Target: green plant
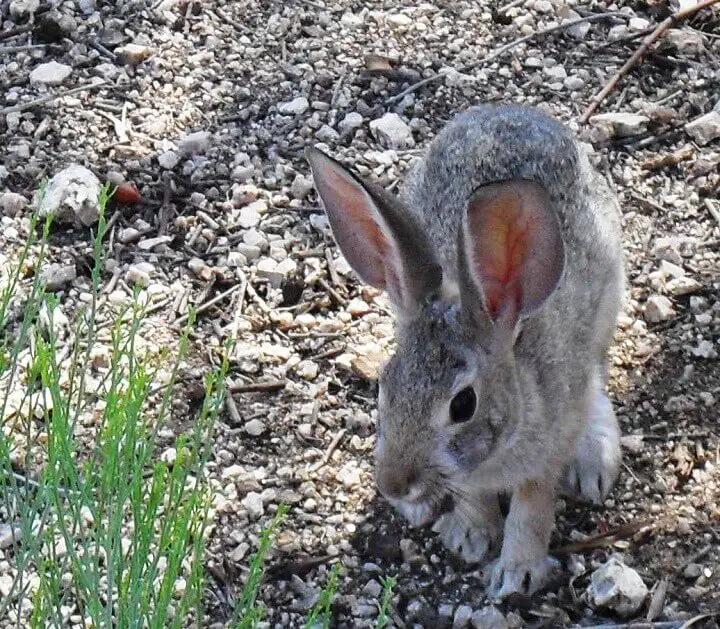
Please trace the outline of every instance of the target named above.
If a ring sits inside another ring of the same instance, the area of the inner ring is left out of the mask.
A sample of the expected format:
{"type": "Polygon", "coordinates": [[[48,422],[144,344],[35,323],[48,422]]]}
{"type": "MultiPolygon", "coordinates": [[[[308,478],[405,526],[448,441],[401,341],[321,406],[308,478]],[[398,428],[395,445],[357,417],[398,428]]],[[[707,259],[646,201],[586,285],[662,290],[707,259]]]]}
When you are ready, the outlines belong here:
{"type": "Polygon", "coordinates": [[[397,582],[397,577],[385,576],[380,579],[382,587],[381,599],[379,605],[379,614],[375,624],[375,629],[383,629],[387,624],[389,619],[388,612],[393,594],[393,589],[397,582]]]}
{"type": "Polygon", "coordinates": [[[317,602],[311,610],[307,619],[305,629],[328,629],[330,626],[332,602],[336,594],[338,587],[338,581],[340,568],[340,564],[337,563],[332,566],[326,585],[321,592],[317,602]]]}
{"type": "MultiPolygon", "coordinates": [[[[51,218],[45,222],[41,235],[36,236],[37,218],[30,221],[28,241],[12,269],[5,269],[0,300],[0,506],[4,520],[13,523],[12,581],[0,605],[0,617],[23,619],[32,627],[65,627],[69,610],[98,627],[182,627],[190,615],[200,624],[202,611],[204,541],[212,497],[203,471],[210,455],[216,419],[224,403],[226,363],[206,377],[204,402],[189,432],[177,436],[171,456],[159,457],[158,434],[168,423],[179,367],[188,350],[188,324],[175,353],[147,350],[146,308],[137,290],[132,301],[113,313],[101,298],[105,223],[103,211],[92,243],[94,256],[89,303],[76,313],[74,326],[63,324],[58,298],[44,293],[39,271],[45,261],[51,218]],[[37,271],[29,284],[22,276],[33,265],[37,271]]],[[[100,199],[103,210],[110,194],[106,187],[100,199]]]]}
{"type": "Polygon", "coordinates": [[[260,586],[264,570],[264,563],[273,537],[286,516],[288,509],[287,505],[281,504],[270,523],[261,531],[258,549],[251,557],[247,579],[240,597],[240,603],[235,607],[233,626],[237,629],[252,629],[262,620],[265,610],[263,604],[257,602],[260,586]]]}

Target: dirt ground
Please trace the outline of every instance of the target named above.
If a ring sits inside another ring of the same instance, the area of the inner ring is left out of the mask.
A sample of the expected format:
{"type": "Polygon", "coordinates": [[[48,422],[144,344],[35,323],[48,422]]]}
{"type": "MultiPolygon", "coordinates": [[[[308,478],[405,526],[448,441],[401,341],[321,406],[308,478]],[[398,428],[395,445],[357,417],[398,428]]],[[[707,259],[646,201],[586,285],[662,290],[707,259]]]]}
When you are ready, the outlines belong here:
{"type": "MultiPolygon", "coordinates": [[[[170,328],[192,303],[203,304],[235,286],[240,287],[202,312],[193,339],[195,376],[218,361],[218,346],[236,331],[241,337],[232,360],[233,400],[220,424],[210,469],[218,493],[207,557],[207,604],[217,628],[227,621],[260,530],[283,501],[292,507],[276,540],[263,593],[269,626],[299,627],[334,561],[343,562],[333,627],[373,626],[382,575],[398,575],[391,615],[396,627],[553,627],[625,622],[610,610],[594,609],[585,596],[592,572],[616,553],[654,591],[634,618],[677,623],[720,608],[720,121],[700,118],[720,109],[720,9],[712,7],[677,25],[618,85],[596,112],[624,114],[618,119],[577,122],[587,105],[657,24],[678,8],[674,3],[538,0],[512,3],[502,12],[494,2],[312,0],[266,1],[89,0],[51,4],[1,0],[0,190],[32,198],[41,181],[72,162],[87,166],[103,181],[135,183],[141,198],[135,203],[114,203],[111,256],[127,287],[131,266],[149,274],[151,297],[168,304],[152,314],[160,344],[177,333],[170,328]],[[377,364],[392,350],[392,321],[385,297],[359,284],[337,252],[313,190],[303,150],[315,144],[392,190],[432,137],[453,115],[476,103],[499,101],[537,104],[567,123],[594,149],[593,159],[622,200],[628,290],[612,354],[611,393],[624,433],[624,465],[618,484],[602,508],[560,498],[552,547],[566,565],[561,578],[531,600],[511,600],[488,612],[480,569],[451,557],[429,531],[411,531],[375,492],[371,473],[377,364]],[[403,124],[390,136],[372,122],[397,112],[403,124]],[[543,35],[545,29],[592,13],[609,15],[543,35]],[[71,69],[51,69],[52,78],[31,78],[32,71],[51,60],[71,69]],[[416,81],[447,73],[403,97],[393,99],[416,81]],[[509,43],[517,44],[488,62],[486,58],[509,43]]],[[[59,288],[62,306],[70,317],[88,272],[89,230],[69,227],[54,235],[52,259],[77,268],[77,278],[59,288]]],[[[11,229],[29,210],[0,197],[3,214],[0,247],[7,257],[23,243],[11,229]]],[[[175,418],[180,431],[197,394],[190,386],[175,418]]],[[[715,620],[703,619],[692,625],[715,627],[715,620]]]]}

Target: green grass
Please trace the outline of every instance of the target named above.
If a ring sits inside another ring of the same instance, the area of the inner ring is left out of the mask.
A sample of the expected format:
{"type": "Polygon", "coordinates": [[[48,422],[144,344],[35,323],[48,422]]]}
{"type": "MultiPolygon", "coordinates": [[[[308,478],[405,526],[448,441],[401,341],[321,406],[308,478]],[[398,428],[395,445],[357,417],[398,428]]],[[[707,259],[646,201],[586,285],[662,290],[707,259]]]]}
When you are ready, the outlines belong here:
{"type": "MultiPolygon", "coordinates": [[[[210,454],[215,422],[224,402],[226,364],[206,377],[204,401],[188,432],[176,437],[174,460],[161,461],[157,435],[168,423],[178,370],[188,350],[188,330],[180,338],[175,352],[148,350],[145,306],[136,298],[113,313],[100,300],[105,223],[102,217],[93,240],[94,264],[89,302],[76,316],[70,331],[60,325],[58,299],[44,292],[38,273],[46,260],[49,219],[36,238],[37,220],[31,222],[29,240],[13,269],[3,269],[0,308],[0,508],[3,521],[11,523],[18,536],[8,556],[16,574],[0,604],[0,617],[18,621],[18,626],[64,627],[71,612],[96,627],[182,627],[190,617],[202,617],[204,539],[212,500],[204,470],[210,454]],[[29,280],[23,277],[28,268],[35,271],[29,280]]],[[[100,203],[107,203],[107,189],[100,203]]]]}
{"type": "MultiPolygon", "coordinates": [[[[225,404],[227,361],[206,376],[202,406],[182,424],[191,428],[175,437],[172,450],[160,438],[171,425],[172,403],[181,366],[188,353],[192,316],[173,349],[154,347],[145,297],[139,289],[123,306],[110,304],[103,292],[105,220],[102,215],[91,243],[94,261],[87,299],[68,322],[57,297],[45,292],[39,275],[48,261],[50,221],[30,220],[27,242],[12,265],[0,268],[0,524],[10,525],[13,537],[9,548],[2,551],[14,577],[0,573],[0,588],[9,595],[0,597],[0,622],[10,621],[15,627],[61,628],[72,622],[111,629],[203,627],[206,620],[203,607],[205,543],[212,514],[212,490],[206,474],[218,416],[225,404]]],[[[238,629],[254,629],[267,613],[261,598],[264,565],[273,537],[288,513],[283,504],[262,532],[228,626],[238,629]]],[[[307,619],[306,629],[329,628],[341,567],[337,562],[329,572],[325,586],[307,619]]],[[[394,581],[386,578],[376,626],[385,627],[394,581]]],[[[106,187],[100,200],[103,213],[110,194],[106,187]]]]}

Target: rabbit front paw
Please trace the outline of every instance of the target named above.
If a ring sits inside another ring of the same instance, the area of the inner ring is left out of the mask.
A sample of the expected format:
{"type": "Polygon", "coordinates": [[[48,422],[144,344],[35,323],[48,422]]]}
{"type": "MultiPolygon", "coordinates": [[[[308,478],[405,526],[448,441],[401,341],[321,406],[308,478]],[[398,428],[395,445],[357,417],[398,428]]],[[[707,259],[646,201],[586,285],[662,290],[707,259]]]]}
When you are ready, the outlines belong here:
{"type": "Polygon", "coordinates": [[[595,398],[591,416],[586,431],[579,440],[574,459],[566,467],[563,482],[565,491],[569,493],[579,495],[594,503],[600,503],[611,489],[618,475],[621,461],[620,433],[610,400],[602,393],[598,393],[595,398]]]}
{"type": "Polygon", "coordinates": [[[501,518],[498,512],[497,518],[483,517],[488,514],[476,514],[481,517],[472,517],[455,509],[440,516],[431,529],[438,534],[445,547],[461,556],[463,560],[469,563],[481,562],[497,545],[502,533],[501,518]]]}
{"type": "Polygon", "coordinates": [[[544,556],[521,559],[512,557],[508,558],[501,556],[492,569],[489,592],[496,600],[501,600],[513,594],[518,593],[526,595],[531,595],[545,584],[553,573],[559,568],[559,562],[550,556],[544,556]]]}

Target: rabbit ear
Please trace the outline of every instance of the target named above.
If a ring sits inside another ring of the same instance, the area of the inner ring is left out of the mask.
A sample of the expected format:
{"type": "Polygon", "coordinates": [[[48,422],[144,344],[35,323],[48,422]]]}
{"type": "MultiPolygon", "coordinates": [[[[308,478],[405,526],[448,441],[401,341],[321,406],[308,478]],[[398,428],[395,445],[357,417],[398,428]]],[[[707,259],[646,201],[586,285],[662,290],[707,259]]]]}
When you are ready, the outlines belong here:
{"type": "Polygon", "coordinates": [[[464,275],[469,276],[481,296],[483,308],[492,321],[506,329],[515,327],[520,319],[537,310],[556,288],[562,274],[565,262],[564,245],[557,218],[546,190],[538,184],[527,180],[514,180],[487,185],[478,189],[469,200],[463,226],[463,254],[464,275]]]}
{"type": "Polygon", "coordinates": [[[315,185],[327,215],[336,241],[347,261],[363,281],[381,290],[386,290],[396,306],[408,312],[425,297],[440,290],[442,271],[430,253],[431,249],[424,231],[396,199],[380,188],[356,177],[337,162],[318,150],[311,148],[307,153],[315,185]]]}

